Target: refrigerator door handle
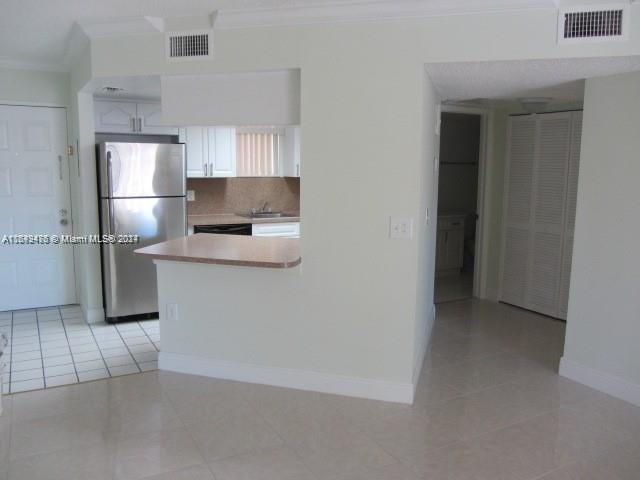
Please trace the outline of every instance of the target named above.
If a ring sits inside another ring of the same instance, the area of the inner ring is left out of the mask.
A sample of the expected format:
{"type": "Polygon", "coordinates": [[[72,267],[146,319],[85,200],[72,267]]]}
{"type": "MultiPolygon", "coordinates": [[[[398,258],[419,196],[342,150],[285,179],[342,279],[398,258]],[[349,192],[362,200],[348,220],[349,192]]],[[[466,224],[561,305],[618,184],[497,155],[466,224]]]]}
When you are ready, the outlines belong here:
{"type": "Polygon", "coordinates": [[[112,159],[111,152],[107,150],[106,154],[107,168],[107,196],[111,197],[113,195],[112,182],[112,159]]]}

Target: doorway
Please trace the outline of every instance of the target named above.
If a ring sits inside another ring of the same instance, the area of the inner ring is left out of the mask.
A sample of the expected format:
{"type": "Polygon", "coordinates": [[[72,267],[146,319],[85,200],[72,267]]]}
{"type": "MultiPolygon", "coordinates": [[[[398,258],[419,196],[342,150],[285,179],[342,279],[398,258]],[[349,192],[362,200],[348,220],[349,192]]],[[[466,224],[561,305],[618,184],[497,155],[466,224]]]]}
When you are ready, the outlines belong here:
{"type": "Polygon", "coordinates": [[[473,297],[475,270],[476,266],[478,205],[478,191],[482,142],[482,115],[478,114],[448,111],[444,111],[441,116],[438,191],[435,291],[435,304],[469,298],[473,297]]]}
{"type": "Polygon", "coordinates": [[[62,108],[0,105],[0,240],[0,311],[70,304],[76,301],[73,252],[72,244],[57,244],[54,236],[71,235],[72,230],[67,137],[66,110],[62,108]]]}

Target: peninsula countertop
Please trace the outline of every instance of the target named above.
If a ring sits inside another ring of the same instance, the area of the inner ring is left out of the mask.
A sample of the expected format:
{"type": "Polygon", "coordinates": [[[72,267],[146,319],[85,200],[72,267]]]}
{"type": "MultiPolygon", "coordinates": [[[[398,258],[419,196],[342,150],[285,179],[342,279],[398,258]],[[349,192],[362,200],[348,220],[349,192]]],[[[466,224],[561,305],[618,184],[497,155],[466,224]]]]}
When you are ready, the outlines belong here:
{"type": "Polygon", "coordinates": [[[298,212],[293,212],[289,213],[285,213],[282,217],[260,218],[253,218],[236,214],[188,214],[188,224],[191,228],[195,225],[211,225],[234,224],[248,224],[271,223],[294,222],[300,222],[300,217],[298,212]]]}
{"type": "Polygon", "coordinates": [[[136,254],[147,256],[157,260],[165,260],[183,262],[228,265],[269,268],[291,268],[301,263],[301,259],[298,239],[275,237],[266,237],[218,234],[214,235],[200,233],[179,238],[135,250],[136,254]]]}

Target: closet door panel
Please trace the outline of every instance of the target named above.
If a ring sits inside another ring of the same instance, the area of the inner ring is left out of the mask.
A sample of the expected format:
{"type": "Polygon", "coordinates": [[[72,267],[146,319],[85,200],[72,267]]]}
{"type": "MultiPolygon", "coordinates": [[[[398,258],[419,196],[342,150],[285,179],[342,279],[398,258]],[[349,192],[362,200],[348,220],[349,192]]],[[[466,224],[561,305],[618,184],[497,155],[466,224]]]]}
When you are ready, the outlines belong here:
{"type": "Polygon", "coordinates": [[[506,177],[503,255],[502,260],[501,301],[521,306],[525,305],[529,267],[530,234],[531,222],[531,199],[533,183],[536,131],[536,122],[534,118],[528,117],[511,117],[509,121],[509,135],[508,158],[506,177]]]}
{"type": "Polygon", "coordinates": [[[575,222],[578,182],[582,125],[582,112],[574,112],[573,116],[568,171],[564,238],[561,279],[560,284],[559,303],[560,317],[566,319],[567,313],[571,271],[575,222]]]}
{"type": "Polygon", "coordinates": [[[538,128],[537,151],[534,168],[532,241],[528,298],[528,308],[548,315],[559,316],[559,291],[561,274],[565,213],[565,203],[571,131],[571,113],[555,113],[538,116],[538,128]]]}

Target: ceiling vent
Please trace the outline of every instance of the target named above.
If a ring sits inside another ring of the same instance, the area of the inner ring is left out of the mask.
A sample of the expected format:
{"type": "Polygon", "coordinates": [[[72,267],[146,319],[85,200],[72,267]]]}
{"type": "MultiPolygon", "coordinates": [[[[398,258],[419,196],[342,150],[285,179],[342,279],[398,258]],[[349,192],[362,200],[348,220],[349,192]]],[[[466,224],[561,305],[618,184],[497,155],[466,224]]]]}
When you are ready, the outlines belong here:
{"type": "Polygon", "coordinates": [[[166,58],[171,61],[180,60],[194,60],[210,58],[213,50],[212,30],[206,30],[204,31],[174,32],[166,34],[166,58]]]}
{"type": "Polygon", "coordinates": [[[573,7],[560,9],[558,23],[558,44],[597,42],[617,40],[626,40],[628,30],[630,9],[628,4],[611,4],[604,6],[573,7]]]}

